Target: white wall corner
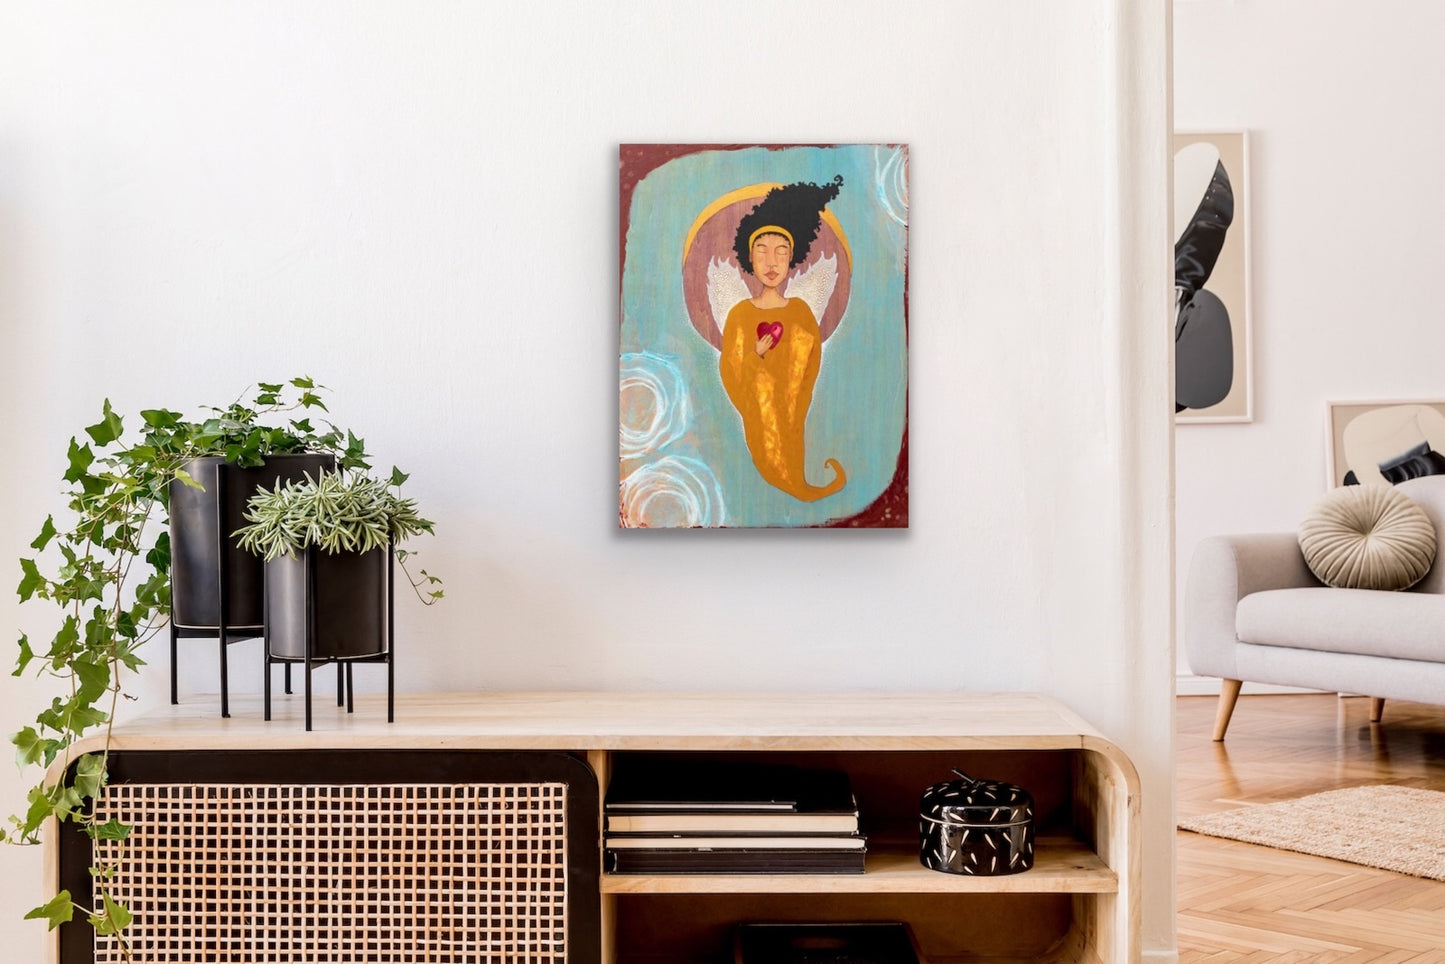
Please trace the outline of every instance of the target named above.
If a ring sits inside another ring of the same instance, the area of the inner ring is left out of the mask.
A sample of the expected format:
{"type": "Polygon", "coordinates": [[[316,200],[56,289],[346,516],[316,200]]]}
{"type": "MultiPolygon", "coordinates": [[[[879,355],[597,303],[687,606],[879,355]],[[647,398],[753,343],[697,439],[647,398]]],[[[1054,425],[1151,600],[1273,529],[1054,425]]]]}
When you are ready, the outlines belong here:
{"type": "MultiPolygon", "coordinates": [[[[1139,0],[1114,0],[1111,12],[1117,39],[1112,85],[1118,125],[1114,191],[1118,217],[1116,275],[1109,282],[1118,295],[1120,378],[1112,403],[1134,410],[1117,412],[1116,422],[1126,434],[1119,472],[1124,525],[1138,527],[1123,537],[1139,548],[1125,572],[1128,657],[1136,663],[1138,683],[1127,698],[1137,711],[1132,723],[1172,717],[1172,698],[1168,691],[1175,664],[1173,633],[1173,506],[1172,341],[1167,323],[1172,299],[1171,188],[1171,6],[1139,0]]],[[[1143,785],[1142,954],[1146,960],[1177,960],[1173,813],[1174,783],[1172,726],[1162,733],[1134,732],[1131,750],[1143,785]]]]}

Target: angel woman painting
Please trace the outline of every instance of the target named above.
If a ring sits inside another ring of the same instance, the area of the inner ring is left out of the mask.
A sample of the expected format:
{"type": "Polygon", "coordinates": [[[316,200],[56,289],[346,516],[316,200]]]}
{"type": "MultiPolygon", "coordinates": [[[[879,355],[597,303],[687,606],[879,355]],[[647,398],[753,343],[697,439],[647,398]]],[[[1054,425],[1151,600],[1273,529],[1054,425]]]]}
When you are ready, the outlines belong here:
{"type": "MultiPolygon", "coordinates": [[[[719,293],[712,305],[738,298],[725,316],[719,372],[728,396],[742,418],[747,445],[760,476],[771,485],[800,500],[813,501],[838,493],[846,483],[846,474],[837,460],[830,458],[825,462],[834,475],[826,485],[810,485],[805,478],[804,429],[821,361],[822,338],[816,312],[804,296],[788,297],[793,269],[804,263],[819,227],[823,207],[839,193],[842,176],[825,186],[801,182],[773,189],[739,224],[733,246],[738,262],[762,287],[754,297],[736,268],[715,263],[710,269],[710,293],[719,293]]],[[[816,297],[823,288],[823,302],[831,295],[837,271],[833,262],[821,262],[797,280],[816,297]]]]}
{"type": "Polygon", "coordinates": [[[830,148],[708,148],[689,145],[627,145],[622,149],[623,231],[620,522],[624,527],[843,526],[907,526],[906,393],[906,150],[859,145],[830,148]],[[669,236],[683,263],[666,263],[669,236]],[[795,175],[763,179],[760,173],[795,175]]]}

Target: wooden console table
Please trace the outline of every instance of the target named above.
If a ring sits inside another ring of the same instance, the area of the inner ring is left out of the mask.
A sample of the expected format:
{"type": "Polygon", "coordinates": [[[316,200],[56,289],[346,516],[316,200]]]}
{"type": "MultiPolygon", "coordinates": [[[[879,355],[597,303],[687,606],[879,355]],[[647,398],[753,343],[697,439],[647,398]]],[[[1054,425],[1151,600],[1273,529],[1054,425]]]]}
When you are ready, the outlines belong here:
{"type": "MultiPolygon", "coordinates": [[[[1126,754],[1058,702],[1037,694],[864,693],[556,693],[406,694],[397,698],[396,722],[388,726],[379,698],[359,697],[353,714],[321,707],[310,733],[302,730],[299,700],[281,701],[270,723],[262,722],[259,699],[233,698],[231,719],[218,719],[211,700],[193,700],[116,728],[111,748],[121,754],[262,751],[443,751],[460,754],[506,751],[560,751],[587,763],[603,792],[618,755],[637,755],[662,765],[674,758],[767,759],[846,770],[855,786],[869,849],[866,874],[850,876],[802,875],[599,876],[600,947],[580,957],[606,962],[731,962],[730,929],[741,920],[907,920],[930,964],[1068,961],[1127,964],[1139,960],[1139,781],[1126,754]],[[961,877],[925,870],[917,861],[918,795],[930,784],[951,778],[955,766],[974,776],[1018,783],[1035,796],[1039,839],[1033,870],[1005,877],[961,877]]],[[[60,874],[54,826],[48,834],[51,887],[60,874]]],[[[582,839],[600,847],[600,812],[582,839]]],[[[79,749],[98,750],[100,739],[90,739],[79,749]]]]}

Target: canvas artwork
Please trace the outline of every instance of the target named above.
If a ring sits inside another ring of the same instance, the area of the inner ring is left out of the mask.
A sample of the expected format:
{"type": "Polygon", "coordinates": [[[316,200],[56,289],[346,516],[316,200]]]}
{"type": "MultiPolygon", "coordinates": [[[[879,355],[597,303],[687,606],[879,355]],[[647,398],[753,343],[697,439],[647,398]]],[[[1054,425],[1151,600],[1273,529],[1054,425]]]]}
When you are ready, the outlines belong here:
{"type": "Polygon", "coordinates": [[[619,525],[626,528],[904,527],[908,526],[908,326],[907,322],[908,152],[903,145],[650,145],[620,147],[619,525]]]}
{"type": "Polygon", "coordinates": [[[1403,401],[1332,402],[1328,404],[1328,445],[1329,487],[1357,484],[1393,484],[1412,478],[1445,473],[1445,401],[1403,401]]]}
{"type": "Polygon", "coordinates": [[[1174,140],[1175,207],[1174,212],[1176,309],[1173,323],[1175,332],[1176,422],[1246,422],[1252,419],[1248,226],[1248,139],[1244,131],[1201,133],[1175,133],[1174,140]]]}

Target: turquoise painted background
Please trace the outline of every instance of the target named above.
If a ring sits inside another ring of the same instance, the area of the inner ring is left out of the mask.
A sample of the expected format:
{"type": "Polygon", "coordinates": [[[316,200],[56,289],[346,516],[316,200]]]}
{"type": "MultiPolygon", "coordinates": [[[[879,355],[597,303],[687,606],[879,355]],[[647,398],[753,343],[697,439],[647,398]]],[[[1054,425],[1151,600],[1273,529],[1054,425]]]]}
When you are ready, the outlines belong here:
{"type": "Polygon", "coordinates": [[[621,332],[622,386],[642,376],[666,405],[661,446],[628,460],[625,424],[622,473],[643,471],[656,508],[678,500],[690,507],[678,524],[742,527],[815,525],[855,515],[879,497],[893,477],[903,434],[907,394],[907,338],[904,309],[907,230],[906,162],[899,147],[849,145],[823,148],[712,150],[673,159],[643,177],[633,193],[625,242],[621,332]],[[813,503],[802,502],[764,482],[753,465],[743,437],[742,421],[726,396],[718,372],[719,353],[691,325],[684,300],[681,265],[684,239],[699,214],[716,199],[743,186],[764,182],[829,181],[841,173],[844,188],[828,208],[838,219],[852,251],[852,293],[839,327],[826,342],[806,428],[807,474],[811,484],[824,484],[831,476],[823,460],[836,457],[849,475],[844,490],[813,503]]]}

